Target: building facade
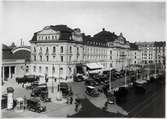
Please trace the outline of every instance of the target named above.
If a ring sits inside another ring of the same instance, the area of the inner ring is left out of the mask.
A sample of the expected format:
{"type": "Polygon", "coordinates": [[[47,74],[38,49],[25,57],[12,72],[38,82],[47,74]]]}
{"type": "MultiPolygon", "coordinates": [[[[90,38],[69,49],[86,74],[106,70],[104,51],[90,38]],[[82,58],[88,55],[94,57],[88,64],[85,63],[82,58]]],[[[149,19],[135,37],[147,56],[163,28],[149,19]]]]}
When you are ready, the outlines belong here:
{"type": "MultiPolygon", "coordinates": [[[[123,34],[117,35],[108,31],[104,29],[100,32],[92,36],[86,35],[80,32],[80,28],[72,29],[65,25],[58,25],[54,26],[48,26],[39,31],[35,33],[31,41],[30,40],[31,46],[31,56],[30,73],[36,75],[46,75],[49,77],[61,78],[63,80],[68,80],[72,79],[73,75],[77,73],[85,72],[87,68],[93,70],[90,68],[98,69],[102,68],[105,69],[114,68],[118,70],[125,69],[126,66],[130,65],[131,61],[131,56],[130,43],[124,38],[123,34]],[[80,66],[87,66],[83,70],[80,66]],[[92,62],[94,65],[90,66],[92,62]]],[[[140,62],[135,62],[138,63],[140,62]]]]}
{"type": "Polygon", "coordinates": [[[137,42],[136,45],[138,45],[139,49],[142,53],[142,63],[145,64],[164,64],[165,66],[165,49],[166,43],[161,41],[162,42],[137,42]]]}

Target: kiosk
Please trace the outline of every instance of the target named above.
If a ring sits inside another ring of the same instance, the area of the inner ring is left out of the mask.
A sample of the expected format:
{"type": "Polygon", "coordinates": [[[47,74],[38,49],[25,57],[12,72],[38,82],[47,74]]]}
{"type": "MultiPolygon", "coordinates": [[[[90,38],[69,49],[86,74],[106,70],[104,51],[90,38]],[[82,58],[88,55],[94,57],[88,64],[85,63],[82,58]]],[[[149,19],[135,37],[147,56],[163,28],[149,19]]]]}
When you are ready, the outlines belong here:
{"type": "Polygon", "coordinates": [[[7,110],[12,110],[13,108],[14,102],[13,97],[14,89],[12,87],[8,87],[7,90],[7,110]]]}
{"type": "Polygon", "coordinates": [[[23,112],[24,110],[24,99],[22,97],[18,97],[17,99],[16,97],[16,112],[23,112]]]}

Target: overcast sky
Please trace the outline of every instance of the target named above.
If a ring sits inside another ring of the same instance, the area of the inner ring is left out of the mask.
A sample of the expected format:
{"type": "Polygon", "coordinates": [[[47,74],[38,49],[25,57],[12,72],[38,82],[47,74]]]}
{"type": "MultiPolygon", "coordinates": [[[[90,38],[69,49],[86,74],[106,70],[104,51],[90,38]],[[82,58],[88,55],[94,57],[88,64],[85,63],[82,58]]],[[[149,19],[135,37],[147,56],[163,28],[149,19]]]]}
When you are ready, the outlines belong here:
{"type": "Polygon", "coordinates": [[[22,2],[13,2],[7,1],[9,2],[2,2],[1,6],[2,10],[2,21],[1,42],[9,45],[13,42],[20,46],[20,39],[23,38],[25,44],[29,45],[29,41],[32,37],[34,32],[41,30],[44,26],[51,25],[65,24],[72,28],[80,28],[82,32],[88,35],[93,35],[99,32],[104,28],[108,31],[114,32],[118,35],[121,31],[125,37],[126,37],[128,41],[132,42],[139,41],[165,41],[165,3],[163,2],[103,2],[45,2],[22,2]]]}

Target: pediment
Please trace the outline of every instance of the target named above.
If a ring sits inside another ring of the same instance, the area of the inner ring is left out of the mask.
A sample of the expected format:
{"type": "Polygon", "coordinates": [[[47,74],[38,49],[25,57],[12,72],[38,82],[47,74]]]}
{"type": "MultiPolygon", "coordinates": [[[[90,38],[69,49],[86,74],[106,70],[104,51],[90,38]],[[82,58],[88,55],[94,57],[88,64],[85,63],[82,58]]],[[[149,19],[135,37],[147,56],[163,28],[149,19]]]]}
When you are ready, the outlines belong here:
{"type": "Polygon", "coordinates": [[[59,33],[51,29],[45,29],[41,31],[37,34],[54,34],[59,33]]]}

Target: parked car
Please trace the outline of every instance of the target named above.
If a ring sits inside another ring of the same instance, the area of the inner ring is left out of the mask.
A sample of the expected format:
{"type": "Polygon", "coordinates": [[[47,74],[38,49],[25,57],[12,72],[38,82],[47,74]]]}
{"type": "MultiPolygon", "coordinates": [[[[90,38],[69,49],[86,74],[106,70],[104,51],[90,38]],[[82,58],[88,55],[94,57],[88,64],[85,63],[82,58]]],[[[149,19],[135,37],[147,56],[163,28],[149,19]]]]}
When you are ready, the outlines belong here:
{"type": "Polygon", "coordinates": [[[76,75],[78,76],[74,76],[74,81],[79,82],[83,81],[84,79],[85,78],[81,75],[76,75]]]}
{"type": "Polygon", "coordinates": [[[94,97],[98,97],[99,95],[99,94],[95,87],[91,86],[87,86],[86,89],[85,93],[90,96],[94,97]]]}
{"type": "Polygon", "coordinates": [[[94,86],[98,86],[100,84],[94,80],[86,80],[85,83],[85,85],[89,86],[87,85],[94,86]]]}
{"type": "Polygon", "coordinates": [[[138,94],[144,94],[146,90],[146,87],[147,81],[143,80],[136,80],[133,84],[133,85],[135,89],[135,93],[138,94]]]}
{"type": "Polygon", "coordinates": [[[46,84],[42,84],[40,85],[39,85],[36,87],[32,89],[31,97],[32,96],[33,97],[44,96],[48,96],[48,89],[46,84]]]}
{"type": "Polygon", "coordinates": [[[68,96],[72,95],[72,89],[71,91],[67,83],[63,82],[61,82],[59,86],[61,86],[59,88],[62,92],[63,97],[64,96],[68,96]]]}
{"type": "Polygon", "coordinates": [[[125,87],[119,87],[117,91],[114,91],[114,95],[116,98],[116,102],[119,103],[126,101],[126,97],[128,94],[128,89],[125,87]]]}
{"type": "Polygon", "coordinates": [[[41,106],[40,100],[39,100],[35,98],[30,98],[32,99],[27,99],[27,108],[31,111],[41,113],[41,112],[45,112],[46,110],[46,106],[41,106]]]}

